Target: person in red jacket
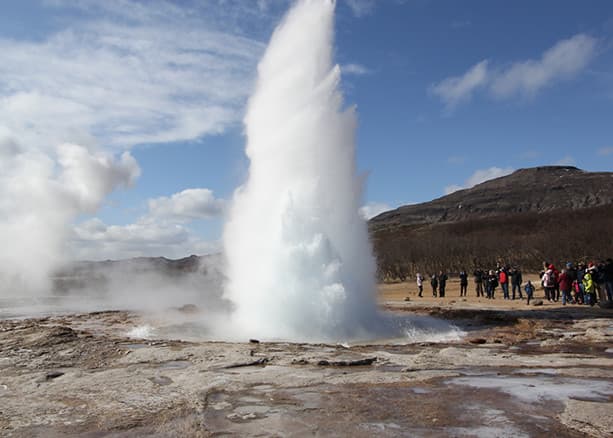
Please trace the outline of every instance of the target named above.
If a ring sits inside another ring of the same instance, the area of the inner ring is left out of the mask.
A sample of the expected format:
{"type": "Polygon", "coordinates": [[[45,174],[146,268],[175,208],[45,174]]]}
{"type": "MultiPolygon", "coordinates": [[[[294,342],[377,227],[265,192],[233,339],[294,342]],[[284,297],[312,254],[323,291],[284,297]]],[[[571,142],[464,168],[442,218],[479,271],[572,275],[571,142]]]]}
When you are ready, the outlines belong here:
{"type": "Polygon", "coordinates": [[[562,296],[562,305],[566,305],[567,300],[569,303],[573,301],[571,297],[572,279],[568,274],[566,269],[562,269],[562,271],[559,276],[558,281],[559,288],[562,296]]]}
{"type": "Polygon", "coordinates": [[[498,279],[503,291],[503,295],[505,300],[509,300],[510,299],[509,292],[509,280],[506,268],[502,268],[499,272],[499,277],[498,279]]]}

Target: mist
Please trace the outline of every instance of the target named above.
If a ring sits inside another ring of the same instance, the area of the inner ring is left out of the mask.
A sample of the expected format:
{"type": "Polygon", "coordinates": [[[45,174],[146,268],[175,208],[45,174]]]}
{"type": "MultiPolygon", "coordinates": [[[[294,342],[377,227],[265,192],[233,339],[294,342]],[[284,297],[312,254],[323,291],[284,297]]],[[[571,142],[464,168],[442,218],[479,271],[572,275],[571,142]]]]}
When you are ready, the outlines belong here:
{"type": "Polygon", "coordinates": [[[53,271],[67,262],[66,243],[71,224],[78,215],[91,213],[97,210],[107,195],[117,188],[130,186],[139,175],[140,170],[134,158],[127,152],[117,157],[91,150],[83,146],[68,143],[59,145],[48,152],[23,146],[9,136],[0,136],[0,242],[0,297],[46,296],[50,289],[50,277],[53,271]]]}

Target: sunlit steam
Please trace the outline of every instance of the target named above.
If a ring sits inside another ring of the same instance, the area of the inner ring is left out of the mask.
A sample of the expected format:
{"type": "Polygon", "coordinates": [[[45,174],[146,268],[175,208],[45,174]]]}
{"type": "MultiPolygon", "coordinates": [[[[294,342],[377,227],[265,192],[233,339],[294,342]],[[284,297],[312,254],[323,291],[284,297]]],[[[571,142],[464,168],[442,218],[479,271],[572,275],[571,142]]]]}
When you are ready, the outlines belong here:
{"type": "Polygon", "coordinates": [[[361,202],[361,181],[356,173],[354,139],[356,117],[353,108],[344,109],[342,96],[339,90],[340,68],[332,63],[333,43],[334,2],[329,0],[299,1],[277,28],[258,67],[259,77],[246,114],[247,152],[250,162],[249,179],[236,193],[224,236],[224,245],[228,263],[228,282],[224,293],[237,305],[233,321],[239,332],[267,338],[306,339],[342,339],[366,336],[372,323],[378,319],[374,297],[375,285],[375,265],[365,223],[358,212],[361,202]]]}

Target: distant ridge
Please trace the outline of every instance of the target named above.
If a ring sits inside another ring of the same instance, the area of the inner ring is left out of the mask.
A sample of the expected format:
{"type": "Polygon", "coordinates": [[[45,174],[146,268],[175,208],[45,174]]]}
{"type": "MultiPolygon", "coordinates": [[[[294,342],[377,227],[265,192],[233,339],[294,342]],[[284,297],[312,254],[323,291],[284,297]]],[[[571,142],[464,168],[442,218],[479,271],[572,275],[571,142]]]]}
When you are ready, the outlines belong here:
{"type": "Polygon", "coordinates": [[[545,166],[518,170],[509,175],[487,181],[468,189],[460,190],[429,202],[404,206],[380,214],[369,221],[369,227],[377,258],[380,279],[400,279],[417,271],[432,272],[442,269],[452,271],[492,266],[497,262],[520,265],[530,270],[537,270],[544,259],[559,262],[578,259],[595,260],[613,256],[613,172],[587,172],[571,166],[545,166]]]}
{"type": "Polygon", "coordinates": [[[391,211],[384,212],[370,220],[369,224],[374,231],[385,227],[426,223],[456,222],[465,220],[526,212],[541,213],[558,209],[574,210],[613,204],[613,172],[587,172],[571,166],[544,166],[532,168],[520,169],[509,175],[486,181],[471,188],[460,190],[426,203],[403,206],[391,211]]]}

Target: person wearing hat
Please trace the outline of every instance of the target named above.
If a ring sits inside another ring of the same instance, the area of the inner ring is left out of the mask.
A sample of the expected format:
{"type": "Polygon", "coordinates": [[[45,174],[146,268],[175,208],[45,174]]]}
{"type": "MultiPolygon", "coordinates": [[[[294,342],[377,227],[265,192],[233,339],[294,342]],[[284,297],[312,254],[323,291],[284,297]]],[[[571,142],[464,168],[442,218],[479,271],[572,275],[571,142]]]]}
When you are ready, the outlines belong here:
{"type": "Polygon", "coordinates": [[[585,304],[589,304],[590,306],[594,305],[596,300],[595,285],[592,277],[595,270],[594,263],[590,262],[583,278],[584,298],[585,304]]]}
{"type": "Polygon", "coordinates": [[[546,299],[550,302],[555,301],[555,294],[556,284],[555,269],[554,265],[550,264],[545,272],[543,276],[543,281],[542,281],[545,291],[546,299]]]}

